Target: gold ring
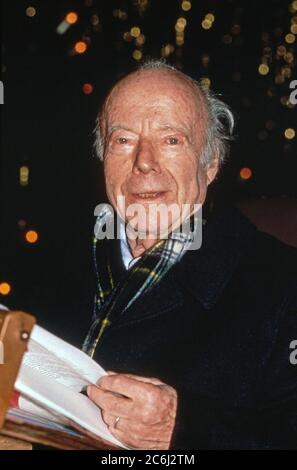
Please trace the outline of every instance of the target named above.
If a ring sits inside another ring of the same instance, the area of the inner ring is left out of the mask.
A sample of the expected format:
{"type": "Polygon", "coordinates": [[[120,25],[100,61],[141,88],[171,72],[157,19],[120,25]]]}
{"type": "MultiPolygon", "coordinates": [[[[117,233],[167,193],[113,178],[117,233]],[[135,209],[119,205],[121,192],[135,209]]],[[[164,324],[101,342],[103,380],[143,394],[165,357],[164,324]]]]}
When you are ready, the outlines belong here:
{"type": "Polygon", "coordinates": [[[120,419],[120,417],[117,417],[114,424],[114,428],[117,429],[117,425],[120,419]]]}

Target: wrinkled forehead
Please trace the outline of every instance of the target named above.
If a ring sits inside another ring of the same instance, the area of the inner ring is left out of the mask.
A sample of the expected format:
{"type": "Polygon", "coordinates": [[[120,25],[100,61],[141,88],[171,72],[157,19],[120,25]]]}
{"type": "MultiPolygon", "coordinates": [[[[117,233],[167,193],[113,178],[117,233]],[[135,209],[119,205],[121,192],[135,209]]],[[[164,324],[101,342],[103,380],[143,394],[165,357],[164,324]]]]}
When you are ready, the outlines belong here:
{"type": "Polygon", "coordinates": [[[107,98],[103,107],[102,117],[107,127],[112,120],[116,119],[140,109],[149,115],[159,117],[168,112],[180,119],[191,122],[200,121],[205,115],[205,108],[203,100],[199,91],[186,77],[170,71],[141,71],[129,75],[123,79],[112,89],[107,98]]]}

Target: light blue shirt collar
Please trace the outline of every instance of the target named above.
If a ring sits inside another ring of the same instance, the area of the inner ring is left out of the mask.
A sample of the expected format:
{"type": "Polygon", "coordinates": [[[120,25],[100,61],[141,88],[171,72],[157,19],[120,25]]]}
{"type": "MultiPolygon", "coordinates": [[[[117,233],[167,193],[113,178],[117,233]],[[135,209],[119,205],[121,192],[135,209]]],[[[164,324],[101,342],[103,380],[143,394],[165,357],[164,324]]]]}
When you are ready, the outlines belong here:
{"type": "Polygon", "coordinates": [[[126,269],[127,270],[133,266],[141,257],[141,256],[137,257],[133,257],[132,253],[131,253],[129,245],[127,239],[125,225],[124,223],[120,223],[120,234],[121,242],[120,242],[122,258],[124,265],[126,269]]]}

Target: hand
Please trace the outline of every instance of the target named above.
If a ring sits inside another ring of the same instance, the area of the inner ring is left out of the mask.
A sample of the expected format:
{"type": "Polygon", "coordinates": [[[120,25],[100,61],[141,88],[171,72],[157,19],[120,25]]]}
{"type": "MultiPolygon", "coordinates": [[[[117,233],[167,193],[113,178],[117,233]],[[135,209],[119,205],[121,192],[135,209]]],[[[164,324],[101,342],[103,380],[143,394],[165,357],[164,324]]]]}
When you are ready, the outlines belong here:
{"type": "Polygon", "coordinates": [[[92,385],[88,387],[88,396],[93,401],[101,408],[103,418],[113,436],[128,446],[138,449],[143,449],[147,450],[152,449],[168,449],[174,427],[177,407],[177,393],[172,387],[167,385],[155,378],[147,378],[129,374],[117,374],[109,371],[109,375],[102,377],[98,383],[98,386],[92,385]],[[114,394],[120,394],[125,396],[118,396],[114,394]]]}

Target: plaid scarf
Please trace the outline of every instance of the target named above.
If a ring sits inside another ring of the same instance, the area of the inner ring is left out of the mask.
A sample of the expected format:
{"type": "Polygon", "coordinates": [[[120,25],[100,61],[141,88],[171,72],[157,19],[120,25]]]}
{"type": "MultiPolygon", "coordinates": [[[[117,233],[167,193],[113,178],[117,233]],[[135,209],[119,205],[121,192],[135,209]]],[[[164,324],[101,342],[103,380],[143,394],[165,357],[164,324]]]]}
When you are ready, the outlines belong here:
{"type": "MultiPolygon", "coordinates": [[[[83,345],[83,350],[92,357],[105,330],[118,317],[124,314],[133,302],[155,286],[165,275],[174,264],[178,262],[193,241],[194,230],[197,226],[199,214],[195,213],[190,217],[190,223],[186,224],[186,230],[176,229],[170,233],[167,239],[161,239],[145,252],[137,262],[117,281],[114,273],[115,269],[112,262],[112,256],[117,240],[105,238],[103,240],[93,239],[93,249],[97,286],[97,292],[95,296],[92,323],[83,345]]],[[[109,205],[103,205],[96,222],[97,231],[103,228],[113,215],[109,205]]]]}

